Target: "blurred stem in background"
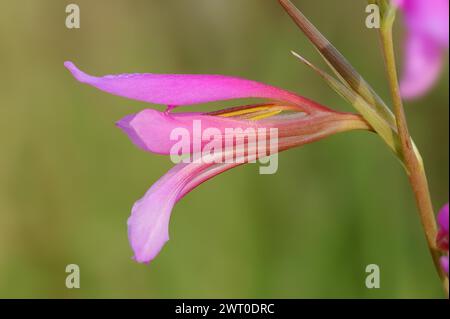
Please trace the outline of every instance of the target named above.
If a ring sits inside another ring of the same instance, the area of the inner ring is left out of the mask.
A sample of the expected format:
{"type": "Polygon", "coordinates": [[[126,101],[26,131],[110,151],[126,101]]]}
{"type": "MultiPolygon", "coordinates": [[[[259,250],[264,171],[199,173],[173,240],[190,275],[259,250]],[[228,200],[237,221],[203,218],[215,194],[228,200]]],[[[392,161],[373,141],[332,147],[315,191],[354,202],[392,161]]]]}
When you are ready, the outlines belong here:
{"type": "Polygon", "coordinates": [[[429,190],[427,178],[423,162],[418,151],[413,144],[411,138],[400,92],[396,63],[392,31],[396,13],[396,8],[389,4],[387,0],[377,0],[382,18],[382,23],[380,29],[380,35],[382,48],[392,99],[399,137],[400,137],[403,160],[415,198],[428,246],[436,268],[443,282],[444,288],[448,297],[449,292],[448,283],[448,279],[440,266],[440,253],[436,246],[437,228],[435,217],[429,190]]]}

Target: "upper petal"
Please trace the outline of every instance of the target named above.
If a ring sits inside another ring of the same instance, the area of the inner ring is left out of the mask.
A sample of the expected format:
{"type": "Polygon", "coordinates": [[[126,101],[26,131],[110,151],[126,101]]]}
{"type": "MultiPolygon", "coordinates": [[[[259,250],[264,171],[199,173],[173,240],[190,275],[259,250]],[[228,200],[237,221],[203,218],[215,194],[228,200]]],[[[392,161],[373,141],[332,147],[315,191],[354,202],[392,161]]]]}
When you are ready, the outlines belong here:
{"type": "Polygon", "coordinates": [[[88,84],[108,93],[132,99],[155,104],[160,104],[172,106],[189,105],[224,100],[247,98],[261,98],[289,102],[303,107],[305,112],[314,112],[317,107],[316,103],[298,95],[278,88],[254,81],[233,77],[218,75],[196,75],[174,74],[132,74],[110,75],[99,77],[95,77],[87,74],[78,69],[72,62],[66,61],[64,65],[78,81],[88,84]]]}

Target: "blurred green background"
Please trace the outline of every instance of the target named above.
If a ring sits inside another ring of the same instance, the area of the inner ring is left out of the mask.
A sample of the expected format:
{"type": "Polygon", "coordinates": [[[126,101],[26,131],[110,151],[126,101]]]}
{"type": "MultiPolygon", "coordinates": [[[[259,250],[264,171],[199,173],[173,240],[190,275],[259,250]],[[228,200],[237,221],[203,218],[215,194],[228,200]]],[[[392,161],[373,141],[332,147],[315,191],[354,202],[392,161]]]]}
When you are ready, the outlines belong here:
{"type": "MultiPolygon", "coordinates": [[[[431,262],[407,179],[398,161],[375,135],[359,132],[343,134],[281,154],[278,174],[261,176],[256,165],[248,165],[219,176],[198,188],[175,207],[170,228],[171,240],[150,266],[133,263],[127,237],[126,224],[132,205],[172,164],[168,158],[139,151],[114,124],[115,120],[149,105],[112,96],[76,82],[63,67],[63,61],[72,60],[82,69],[97,75],[131,72],[176,73],[214,73],[240,76],[287,88],[339,110],[352,110],[316,76],[293,58],[288,51],[294,49],[318,64],[324,66],[314,49],[274,0],[229,0],[75,1],[81,8],[81,29],[72,31],[65,27],[65,8],[69,1],[21,1],[0,3],[0,297],[125,298],[381,298],[444,297],[431,262]],[[81,267],[81,289],[68,290],[65,286],[65,266],[73,262],[81,267]],[[368,290],[365,286],[365,266],[374,263],[381,267],[381,290],[368,290]]],[[[385,99],[389,99],[376,31],[365,29],[365,0],[304,0],[296,2],[303,11],[373,85],[385,99]]],[[[439,86],[423,99],[407,104],[407,112],[414,137],[425,159],[436,209],[448,200],[448,68],[447,64],[439,86]]],[[[400,23],[396,35],[401,39],[400,23]]]]}

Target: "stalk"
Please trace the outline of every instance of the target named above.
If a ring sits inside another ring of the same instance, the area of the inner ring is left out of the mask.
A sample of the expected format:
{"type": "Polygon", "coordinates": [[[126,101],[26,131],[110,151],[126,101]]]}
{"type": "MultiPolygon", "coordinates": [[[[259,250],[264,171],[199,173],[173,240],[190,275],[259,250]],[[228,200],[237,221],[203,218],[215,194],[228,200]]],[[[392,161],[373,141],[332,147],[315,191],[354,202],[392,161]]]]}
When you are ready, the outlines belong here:
{"type": "Polygon", "coordinates": [[[395,17],[395,8],[390,8],[386,15],[380,30],[380,35],[382,48],[393,105],[397,128],[400,139],[403,160],[412,190],[414,194],[421,221],[430,253],[437,271],[443,283],[448,298],[448,281],[440,265],[439,259],[441,254],[436,245],[437,226],[429,190],[427,178],[423,162],[418,151],[415,147],[411,138],[400,92],[392,33],[392,28],[395,17]]]}

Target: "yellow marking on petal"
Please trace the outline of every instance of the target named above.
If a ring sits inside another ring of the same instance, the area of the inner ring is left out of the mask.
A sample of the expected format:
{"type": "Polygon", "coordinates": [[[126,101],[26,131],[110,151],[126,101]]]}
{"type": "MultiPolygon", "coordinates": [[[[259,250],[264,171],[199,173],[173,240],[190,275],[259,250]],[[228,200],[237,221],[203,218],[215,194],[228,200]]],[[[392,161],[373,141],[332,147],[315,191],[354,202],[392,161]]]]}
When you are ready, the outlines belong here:
{"type": "Polygon", "coordinates": [[[218,114],[218,116],[225,117],[230,117],[244,115],[254,113],[260,111],[268,110],[270,108],[267,106],[258,106],[260,107],[256,107],[245,109],[218,114]]]}
{"type": "Polygon", "coordinates": [[[284,110],[275,110],[273,111],[257,115],[249,118],[249,120],[255,120],[253,121],[260,120],[274,116],[279,114],[284,110]]]}
{"type": "Polygon", "coordinates": [[[283,112],[299,112],[298,107],[289,105],[263,104],[258,105],[252,105],[227,109],[208,113],[209,115],[222,117],[227,118],[234,118],[244,120],[256,121],[272,117],[277,115],[283,112]]]}

